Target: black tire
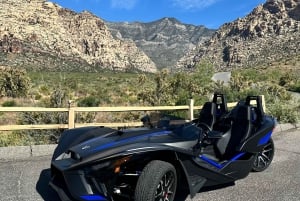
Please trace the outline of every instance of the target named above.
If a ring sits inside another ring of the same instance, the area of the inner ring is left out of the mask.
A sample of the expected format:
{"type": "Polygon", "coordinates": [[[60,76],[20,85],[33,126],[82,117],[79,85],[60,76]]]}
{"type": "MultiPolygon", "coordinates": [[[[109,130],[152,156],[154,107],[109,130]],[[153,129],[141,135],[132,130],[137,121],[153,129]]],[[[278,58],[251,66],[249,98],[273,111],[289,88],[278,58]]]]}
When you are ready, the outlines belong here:
{"type": "Polygon", "coordinates": [[[157,160],[149,162],[143,170],[137,182],[135,193],[135,201],[174,201],[177,185],[177,179],[176,170],[172,164],[162,161],[157,160]]]}
{"type": "Polygon", "coordinates": [[[270,165],[273,159],[275,151],[274,143],[271,137],[267,144],[263,147],[262,151],[256,154],[252,169],[255,172],[261,172],[267,169],[270,165]]]}

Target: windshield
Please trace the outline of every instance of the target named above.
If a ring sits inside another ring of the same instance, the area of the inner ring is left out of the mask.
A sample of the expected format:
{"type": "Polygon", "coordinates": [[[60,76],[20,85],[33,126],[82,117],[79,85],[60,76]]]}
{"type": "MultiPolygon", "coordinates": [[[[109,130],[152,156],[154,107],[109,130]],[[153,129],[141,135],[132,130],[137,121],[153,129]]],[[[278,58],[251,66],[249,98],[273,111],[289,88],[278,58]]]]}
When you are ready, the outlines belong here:
{"type": "Polygon", "coordinates": [[[172,129],[171,129],[175,135],[179,136],[178,137],[190,140],[193,139],[199,139],[199,136],[202,135],[202,130],[195,125],[193,124],[184,124],[186,125],[181,125],[176,127],[172,129]]]}

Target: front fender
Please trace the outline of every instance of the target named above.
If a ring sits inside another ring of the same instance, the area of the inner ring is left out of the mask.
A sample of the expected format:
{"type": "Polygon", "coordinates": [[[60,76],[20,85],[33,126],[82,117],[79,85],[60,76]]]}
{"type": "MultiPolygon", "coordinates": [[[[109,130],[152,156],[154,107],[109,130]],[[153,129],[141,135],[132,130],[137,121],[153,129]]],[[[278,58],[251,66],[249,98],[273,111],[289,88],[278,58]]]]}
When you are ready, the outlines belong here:
{"type": "Polygon", "coordinates": [[[155,160],[159,160],[171,163],[175,168],[177,172],[177,175],[180,179],[180,188],[183,188],[184,190],[188,190],[192,199],[204,185],[207,179],[199,175],[199,174],[194,167],[195,164],[192,164],[192,159],[194,156],[190,153],[181,152],[177,152],[171,149],[166,150],[166,147],[156,147],[156,150],[152,150],[154,149],[146,146],[144,151],[141,150],[136,158],[130,162],[132,166],[131,167],[135,168],[139,167],[140,172],[150,161],[155,160]]]}
{"type": "Polygon", "coordinates": [[[77,128],[64,131],[61,136],[58,144],[54,152],[52,157],[52,161],[54,160],[60,155],[65,152],[71,147],[76,145],[80,143],[98,136],[105,135],[116,132],[116,130],[110,128],[102,127],[85,127],[81,128],[77,128]]]}

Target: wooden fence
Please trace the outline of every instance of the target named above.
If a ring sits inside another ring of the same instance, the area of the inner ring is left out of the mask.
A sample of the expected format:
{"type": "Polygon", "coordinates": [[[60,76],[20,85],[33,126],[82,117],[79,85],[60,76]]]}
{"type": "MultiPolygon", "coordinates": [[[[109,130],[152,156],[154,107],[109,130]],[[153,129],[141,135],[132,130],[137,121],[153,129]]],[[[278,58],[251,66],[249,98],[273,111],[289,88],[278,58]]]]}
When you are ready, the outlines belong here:
{"type": "MultiPolygon", "coordinates": [[[[201,110],[202,106],[194,106],[194,100],[190,98],[189,105],[175,106],[167,106],[145,107],[80,107],[58,108],[52,108],[30,107],[0,107],[0,112],[68,112],[68,124],[43,124],[21,125],[0,125],[0,131],[26,130],[64,129],[69,129],[82,127],[87,126],[96,126],[119,127],[131,127],[142,126],[142,122],[117,123],[75,123],[76,112],[121,112],[144,111],[142,112],[149,111],[166,111],[185,110],[188,112],[187,117],[188,115],[187,122],[194,119],[194,110],[201,110]]],[[[228,107],[232,107],[236,105],[236,103],[228,103],[228,107]]],[[[263,106],[265,109],[265,102],[263,96],[263,106]]]]}

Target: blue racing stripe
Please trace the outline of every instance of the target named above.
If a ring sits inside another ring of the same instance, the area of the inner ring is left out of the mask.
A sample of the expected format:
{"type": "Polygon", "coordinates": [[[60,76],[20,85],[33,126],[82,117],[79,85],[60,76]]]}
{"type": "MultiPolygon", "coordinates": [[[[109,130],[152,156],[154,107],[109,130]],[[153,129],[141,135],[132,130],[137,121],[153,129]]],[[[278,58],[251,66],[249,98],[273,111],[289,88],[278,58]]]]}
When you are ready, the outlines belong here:
{"type": "Polygon", "coordinates": [[[101,151],[109,148],[112,147],[122,144],[126,144],[128,142],[134,141],[147,137],[153,137],[157,136],[168,135],[172,133],[171,131],[161,131],[159,132],[158,132],[147,134],[142,135],[128,138],[121,140],[112,142],[99,146],[92,150],[93,151],[101,151]]]}
{"type": "Polygon", "coordinates": [[[268,133],[259,140],[258,145],[259,146],[261,146],[267,144],[267,143],[270,139],[272,134],[272,131],[271,131],[268,133]]]}
{"type": "Polygon", "coordinates": [[[104,197],[100,195],[84,195],[79,197],[81,197],[81,198],[87,201],[106,201],[108,200],[104,197]]]}
{"type": "Polygon", "coordinates": [[[217,162],[204,156],[205,155],[200,155],[199,158],[208,163],[219,169],[221,169],[226,166],[226,165],[235,161],[242,157],[245,153],[243,152],[241,153],[240,153],[234,157],[230,160],[226,162],[221,163],[217,163],[217,162]]]}

